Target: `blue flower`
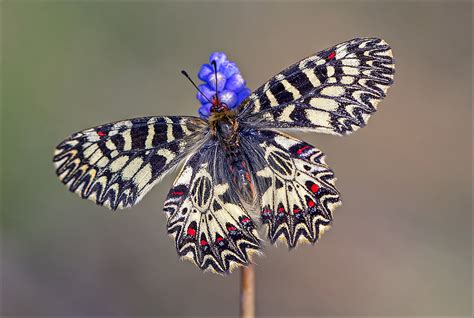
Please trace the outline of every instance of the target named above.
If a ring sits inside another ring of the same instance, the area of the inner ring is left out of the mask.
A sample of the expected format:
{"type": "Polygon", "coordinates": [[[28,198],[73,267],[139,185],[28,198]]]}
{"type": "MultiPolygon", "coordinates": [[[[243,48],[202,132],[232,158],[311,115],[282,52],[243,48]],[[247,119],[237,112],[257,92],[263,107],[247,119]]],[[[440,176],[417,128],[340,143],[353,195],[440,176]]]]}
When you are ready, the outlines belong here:
{"type": "Polygon", "coordinates": [[[201,105],[198,112],[201,118],[206,119],[210,116],[212,104],[211,102],[215,96],[216,92],[216,76],[212,62],[215,61],[217,70],[217,89],[219,101],[224,104],[230,109],[234,109],[245,99],[250,95],[250,89],[246,88],[246,83],[237,66],[234,62],[227,60],[227,56],[222,52],[215,52],[210,55],[209,64],[203,64],[198,73],[198,78],[205,83],[199,85],[199,88],[203,94],[198,92],[196,96],[201,105]]]}

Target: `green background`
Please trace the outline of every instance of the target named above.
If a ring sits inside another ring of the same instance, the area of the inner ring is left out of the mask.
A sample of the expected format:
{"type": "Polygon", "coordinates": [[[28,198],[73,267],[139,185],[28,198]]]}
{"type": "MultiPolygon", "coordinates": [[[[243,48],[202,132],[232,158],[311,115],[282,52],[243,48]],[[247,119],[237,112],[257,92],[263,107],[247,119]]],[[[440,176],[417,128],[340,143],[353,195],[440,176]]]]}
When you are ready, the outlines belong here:
{"type": "Polygon", "coordinates": [[[136,208],[113,213],[70,194],[56,178],[51,160],[54,147],[72,132],[111,121],[148,115],[195,114],[199,105],[194,90],[179,72],[184,68],[194,75],[214,50],[224,50],[238,65],[252,90],[289,64],[322,49],[357,36],[383,37],[393,48],[397,71],[394,85],[365,129],[345,138],[308,133],[298,135],[321,149],[338,177],[338,185],[343,197],[343,206],[336,211],[334,226],[315,247],[305,246],[292,250],[266,245],[265,256],[257,259],[257,314],[262,316],[383,315],[470,315],[472,298],[472,203],[471,144],[472,106],[472,2],[381,3],[375,2],[238,3],[70,1],[2,1],[1,8],[2,99],[1,104],[1,236],[1,313],[6,316],[128,316],[237,315],[239,299],[239,273],[224,277],[202,272],[192,264],[178,260],[172,239],[167,236],[162,204],[175,174],[167,176],[136,208]]]}

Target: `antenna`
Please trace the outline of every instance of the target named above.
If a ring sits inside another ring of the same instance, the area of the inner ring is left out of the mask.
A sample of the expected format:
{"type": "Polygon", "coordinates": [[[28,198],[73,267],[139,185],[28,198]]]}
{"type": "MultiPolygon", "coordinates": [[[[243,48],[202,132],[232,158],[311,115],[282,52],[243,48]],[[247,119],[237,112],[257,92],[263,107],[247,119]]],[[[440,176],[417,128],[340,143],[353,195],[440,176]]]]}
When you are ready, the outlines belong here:
{"type": "Polygon", "coordinates": [[[190,77],[186,71],[182,70],[181,72],[191,83],[204,98],[210,103],[212,103],[212,102],[198,87],[190,77]]]}
{"type": "Polygon", "coordinates": [[[214,60],[213,59],[212,64],[214,68],[215,79],[216,83],[215,83],[216,99],[219,104],[218,91],[218,85],[217,70],[216,61],[214,60]]]}

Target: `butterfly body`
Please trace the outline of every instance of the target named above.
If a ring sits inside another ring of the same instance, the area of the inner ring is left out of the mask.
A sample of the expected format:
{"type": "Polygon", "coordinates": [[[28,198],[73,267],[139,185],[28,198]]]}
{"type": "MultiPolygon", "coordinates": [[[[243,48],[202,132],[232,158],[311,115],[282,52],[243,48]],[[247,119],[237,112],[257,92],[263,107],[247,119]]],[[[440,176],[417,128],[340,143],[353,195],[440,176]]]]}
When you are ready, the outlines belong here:
{"type": "Polygon", "coordinates": [[[221,143],[222,147],[226,149],[231,149],[237,147],[239,139],[238,137],[239,131],[239,124],[236,118],[234,111],[228,110],[212,112],[210,117],[208,123],[212,136],[221,143]]]}
{"type": "Polygon", "coordinates": [[[272,78],[232,109],[211,96],[200,101],[212,100],[205,118],[172,116],[136,118],[95,127],[75,133],[58,145],[53,158],[59,178],[69,189],[82,197],[115,210],[129,207],[135,204],[169,171],[181,164],[182,168],[169,192],[164,205],[168,232],[174,238],[178,255],[194,262],[199,268],[219,273],[228,273],[237,266],[250,264],[252,254],[261,252],[260,226],[267,229],[266,236],[272,244],[282,239],[291,249],[301,243],[315,243],[332,222],[334,210],[341,204],[333,172],[326,163],[324,154],[317,148],[283,132],[289,129],[298,129],[338,135],[347,135],[364,126],[393,81],[394,66],[390,47],[384,40],[373,38],[357,38],[339,44],[310,56],[287,68],[272,78]]]}

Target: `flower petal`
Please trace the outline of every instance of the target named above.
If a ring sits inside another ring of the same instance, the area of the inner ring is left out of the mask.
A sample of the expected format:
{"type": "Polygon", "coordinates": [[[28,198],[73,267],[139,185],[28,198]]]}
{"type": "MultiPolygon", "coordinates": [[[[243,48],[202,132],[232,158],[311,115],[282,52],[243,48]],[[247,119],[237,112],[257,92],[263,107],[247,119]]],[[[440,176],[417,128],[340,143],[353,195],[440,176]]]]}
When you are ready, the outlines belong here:
{"type": "Polygon", "coordinates": [[[199,109],[199,113],[201,117],[201,118],[206,119],[208,118],[211,112],[210,109],[211,111],[212,104],[210,103],[209,103],[202,105],[199,109]]]}
{"type": "Polygon", "coordinates": [[[198,86],[199,88],[205,96],[203,96],[199,91],[196,95],[196,97],[200,102],[202,104],[210,103],[209,102],[210,99],[211,101],[215,93],[215,90],[210,89],[208,86],[209,85],[202,84],[198,86]],[[207,100],[206,98],[207,96],[207,100]]]}
{"type": "Polygon", "coordinates": [[[242,89],[237,95],[237,105],[241,104],[243,100],[245,100],[251,93],[250,89],[246,88],[242,89]]]}
{"type": "Polygon", "coordinates": [[[234,62],[227,60],[227,56],[222,52],[215,52],[210,55],[210,64],[203,64],[200,69],[198,75],[199,79],[205,83],[198,86],[202,93],[195,94],[201,105],[199,112],[201,118],[206,119],[210,116],[212,107],[211,102],[216,94],[216,89],[219,96],[219,101],[226,105],[230,109],[234,109],[239,105],[250,95],[251,91],[246,87],[246,83],[241,74],[237,66],[234,62]],[[212,64],[213,60],[216,62],[217,74],[217,82],[214,68],[212,64]],[[218,86],[217,89],[216,87],[216,81],[218,86]]]}
{"type": "Polygon", "coordinates": [[[213,73],[213,71],[212,67],[208,64],[203,64],[201,67],[201,68],[198,73],[198,78],[203,81],[206,81],[209,75],[213,73]]]}
{"type": "Polygon", "coordinates": [[[222,63],[224,63],[225,60],[226,62],[227,56],[222,52],[215,52],[211,54],[210,57],[209,61],[212,66],[212,61],[215,60],[216,62],[217,69],[219,69],[222,63]]]}
{"type": "Polygon", "coordinates": [[[236,94],[232,91],[228,90],[224,90],[223,92],[219,94],[219,99],[222,103],[226,104],[229,108],[232,108],[236,106],[237,102],[237,94],[236,94]]]}
{"type": "Polygon", "coordinates": [[[239,92],[245,85],[245,81],[242,76],[241,74],[237,73],[232,76],[227,80],[225,88],[228,90],[231,90],[235,92],[239,92]]]}
{"type": "Polygon", "coordinates": [[[223,62],[219,70],[221,72],[227,77],[225,78],[229,78],[232,76],[237,73],[239,73],[239,70],[237,66],[234,62],[230,61],[226,60],[228,61],[223,62]]]}
{"type": "MultiPolygon", "coordinates": [[[[226,82],[226,78],[223,73],[219,72],[217,72],[217,88],[219,92],[223,90],[225,86],[226,82]]],[[[215,90],[216,84],[215,75],[214,73],[210,75],[209,76],[207,81],[209,88],[215,90]]]]}

